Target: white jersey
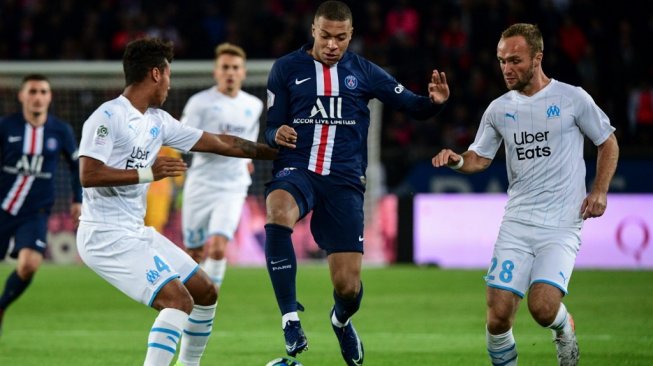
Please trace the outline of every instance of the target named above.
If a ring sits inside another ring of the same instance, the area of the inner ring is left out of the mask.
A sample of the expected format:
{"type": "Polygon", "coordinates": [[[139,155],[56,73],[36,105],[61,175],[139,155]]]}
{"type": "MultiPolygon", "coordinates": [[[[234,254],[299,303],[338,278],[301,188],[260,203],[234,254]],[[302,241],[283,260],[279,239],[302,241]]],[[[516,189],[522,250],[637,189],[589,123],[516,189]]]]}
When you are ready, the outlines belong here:
{"type": "MultiPolygon", "coordinates": [[[[79,155],[96,159],[113,168],[124,169],[136,169],[151,166],[156,159],[162,144],[186,151],[192,148],[202,135],[203,131],[185,126],[161,109],[150,108],[143,114],[132,106],[129,100],[122,95],[103,104],[84,122],[80,146],[79,155]]],[[[146,209],[146,193],[150,184],[135,184],[112,187],[99,187],[83,188],[83,197],[82,214],[80,218],[81,223],[108,225],[131,229],[137,229],[143,226],[143,219],[146,209]]]]}
{"type": "Polygon", "coordinates": [[[505,145],[506,162],[509,184],[508,192],[509,198],[506,208],[504,218],[542,226],[557,227],[582,227],[582,219],[580,211],[582,201],[586,197],[585,176],[585,164],[583,158],[584,135],[597,146],[603,143],[614,131],[607,116],[595,103],[589,94],[582,89],[552,79],[548,85],[531,97],[511,91],[494,100],[488,107],[483,116],[475,139],[469,149],[486,158],[493,159],[502,141],[505,145]]]}
{"type": "MultiPolygon", "coordinates": [[[[181,120],[183,124],[216,134],[225,134],[237,136],[252,141],[257,141],[259,128],[259,121],[263,108],[263,102],[254,96],[243,91],[239,91],[236,96],[232,98],[218,91],[216,86],[202,91],[192,96],[187,103],[184,109],[181,120]]],[[[247,166],[251,160],[198,152],[193,154],[192,164],[187,173],[184,191],[188,194],[200,196],[218,189],[222,190],[247,192],[251,179],[247,166]]]]}

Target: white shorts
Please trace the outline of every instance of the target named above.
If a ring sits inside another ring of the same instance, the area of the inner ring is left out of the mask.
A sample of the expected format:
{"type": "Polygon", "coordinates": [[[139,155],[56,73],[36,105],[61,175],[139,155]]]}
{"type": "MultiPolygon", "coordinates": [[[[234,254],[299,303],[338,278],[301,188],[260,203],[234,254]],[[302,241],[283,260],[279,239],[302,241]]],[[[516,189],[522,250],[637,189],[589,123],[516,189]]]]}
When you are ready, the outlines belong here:
{"type": "Polygon", "coordinates": [[[139,230],[119,229],[81,223],[77,232],[77,246],[79,254],[84,263],[99,275],[131,298],[146,305],[151,306],[158,293],[163,286],[174,279],[179,278],[185,283],[199,268],[198,264],[183,250],[151,227],[143,227],[139,230]]]}
{"type": "Polygon", "coordinates": [[[565,294],[573,271],[576,256],[580,248],[580,229],[574,228],[551,228],[534,226],[519,222],[504,220],[501,226],[495,246],[490,266],[485,278],[487,286],[506,290],[514,293],[523,298],[528,289],[535,283],[546,283],[558,288],[565,294]]]}
{"type": "Polygon", "coordinates": [[[203,246],[209,236],[218,235],[225,236],[228,240],[232,239],[240,221],[242,211],[246,196],[245,192],[223,192],[213,193],[211,197],[185,194],[182,209],[182,222],[184,243],[187,248],[199,248],[203,246]]]}

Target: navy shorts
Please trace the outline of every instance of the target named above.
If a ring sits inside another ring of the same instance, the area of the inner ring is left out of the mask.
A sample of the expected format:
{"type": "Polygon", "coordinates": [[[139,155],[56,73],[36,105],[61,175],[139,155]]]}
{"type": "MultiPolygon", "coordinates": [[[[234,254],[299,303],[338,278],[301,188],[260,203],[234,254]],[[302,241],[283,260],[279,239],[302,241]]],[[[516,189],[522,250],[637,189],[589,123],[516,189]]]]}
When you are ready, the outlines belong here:
{"type": "Polygon", "coordinates": [[[24,248],[30,248],[44,254],[46,250],[46,245],[47,225],[49,213],[43,212],[37,212],[24,215],[13,216],[5,211],[0,209],[0,260],[4,259],[7,253],[9,247],[10,239],[14,238],[14,246],[12,250],[9,254],[11,258],[17,258],[19,251],[24,248]]]}
{"type": "Polygon", "coordinates": [[[304,169],[294,168],[285,168],[277,172],[272,180],[266,184],[266,196],[274,190],[281,189],[290,193],[298,204],[301,219],[313,210],[310,226],[313,237],[318,246],[329,254],[340,252],[363,252],[364,218],[363,205],[364,195],[362,187],[357,187],[345,182],[340,178],[328,175],[323,176],[304,169]]]}

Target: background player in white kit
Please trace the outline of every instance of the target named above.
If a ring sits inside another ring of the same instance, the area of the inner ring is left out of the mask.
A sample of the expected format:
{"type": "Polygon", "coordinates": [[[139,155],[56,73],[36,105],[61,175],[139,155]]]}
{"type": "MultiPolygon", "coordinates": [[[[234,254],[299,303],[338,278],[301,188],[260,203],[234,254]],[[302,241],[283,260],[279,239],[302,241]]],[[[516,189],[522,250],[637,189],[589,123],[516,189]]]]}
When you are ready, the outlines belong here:
{"type": "Polygon", "coordinates": [[[217,290],[209,278],[183,250],[150,227],[144,227],[145,197],[150,181],[183,174],[187,165],[179,158],[157,156],[162,144],[184,151],[202,151],[241,157],[270,159],[276,157],[276,151],[265,146],[230,135],[216,135],[183,125],[161,109],[170,88],[170,64],[173,54],[172,44],[155,39],[141,39],[128,44],[123,58],[126,86],[121,96],[101,105],[84,124],[80,146],[80,174],[83,191],[82,213],[77,238],[78,251],[83,261],[99,275],[133,299],[160,311],[149,333],[145,365],[170,365],[181,338],[178,364],[186,366],[198,365],[211,333],[217,298],[217,290]]]}
{"type": "Polygon", "coordinates": [[[503,32],[497,48],[497,56],[506,85],[510,91],[493,101],[483,115],[476,137],[469,150],[459,155],[448,149],[441,150],[432,160],[434,167],[447,166],[463,173],[478,173],[489,166],[500,145],[504,141],[509,185],[509,198],[487,276],[487,341],[488,351],[493,365],[517,365],[517,350],[512,331],[512,324],[520,301],[528,290],[528,305],[530,313],[539,324],[553,331],[560,365],[577,365],[579,355],[573,320],[561,300],[566,293],[580,243],[580,231],[584,219],[601,216],[606,209],[608,188],[617,164],[619,148],[608,118],[583,89],[547,77],[542,71],[543,41],[539,28],[530,24],[514,24],[503,32]],[[584,135],[598,148],[596,176],[590,192],[586,194],[583,152],[584,135]]]}
{"type": "MultiPolygon", "coordinates": [[[[227,244],[232,238],[238,226],[254,167],[251,160],[234,158],[205,153],[193,153],[193,159],[185,180],[182,213],[182,223],[186,250],[202,267],[218,287],[221,285],[226,271],[227,260],[225,254],[227,244]],[[204,247],[206,243],[208,256],[204,259],[204,247]]],[[[242,48],[226,42],[216,47],[215,53],[214,78],[217,84],[192,96],[186,104],[181,119],[182,123],[212,133],[224,133],[255,141],[259,131],[259,119],[263,109],[262,100],[240,89],[246,76],[245,60],[246,54],[242,48]]]]}

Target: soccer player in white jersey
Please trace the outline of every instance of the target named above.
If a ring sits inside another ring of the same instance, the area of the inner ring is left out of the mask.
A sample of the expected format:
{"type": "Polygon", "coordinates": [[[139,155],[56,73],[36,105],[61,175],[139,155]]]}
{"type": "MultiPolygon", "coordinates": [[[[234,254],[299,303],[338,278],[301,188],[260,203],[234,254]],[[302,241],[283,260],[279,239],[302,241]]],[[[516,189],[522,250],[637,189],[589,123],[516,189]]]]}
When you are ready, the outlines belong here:
{"type": "Polygon", "coordinates": [[[275,149],[237,137],[223,134],[217,135],[184,125],[161,109],[170,88],[170,64],[173,54],[172,44],[156,39],[139,39],[128,44],[123,57],[126,86],[122,95],[101,105],[84,123],[80,148],[80,177],[83,188],[82,212],[77,238],[78,251],[83,261],[99,275],[131,298],[160,311],[149,333],[144,365],[153,366],[170,365],[180,341],[178,365],[198,365],[211,333],[218,293],[210,279],[187,253],[150,227],[144,227],[145,197],[150,182],[167,177],[178,176],[186,172],[186,165],[181,159],[156,155],[163,144],[183,151],[199,151],[239,157],[269,159],[276,157],[275,149]]]}
{"type": "Polygon", "coordinates": [[[528,291],[528,309],[539,325],[552,329],[560,365],[577,365],[579,354],[573,320],[561,300],[566,293],[580,245],[580,232],[584,219],[601,216],[606,209],[608,188],[617,165],[619,147],[608,118],[583,89],[547,77],[542,70],[543,38],[537,26],[529,24],[515,24],[503,31],[497,47],[497,56],[508,92],[493,101],[485,111],[474,141],[466,152],[459,154],[445,148],[431,159],[435,167],[448,167],[467,174],[480,172],[489,166],[502,142],[505,146],[509,198],[487,275],[487,347],[493,365],[517,365],[517,350],[511,327],[520,301],[528,291]],[[585,186],[585,163],[583,157],[584,135],[598,148],[596,177],[588,195],[585,186]]]}
{"type": "MultiPolygon", "coordinates": [[[[205,153],[194,153],[184,186],[184,196],[182,210],[182,221],[184,240],[187,252],[199,263],[217,286],[222,284],[227,264],[225,256],[226,247],[237,229],[254,167],[251,160],[234,158],[205,153]],[[203,257],[205,243],[207,248],[207,258],[203,257]]],[[[217,46],[215,51],[214,78],[217,84],[192,96],[185,106],[181,120],[184,124],[214,133],[225,133],[256,141],[259,130],[259,121],[263,108],[262,100],[240,89],[246,75],[245,63],[246,55],[241,47],[228,43],[224,43],[217,46]]]]}

